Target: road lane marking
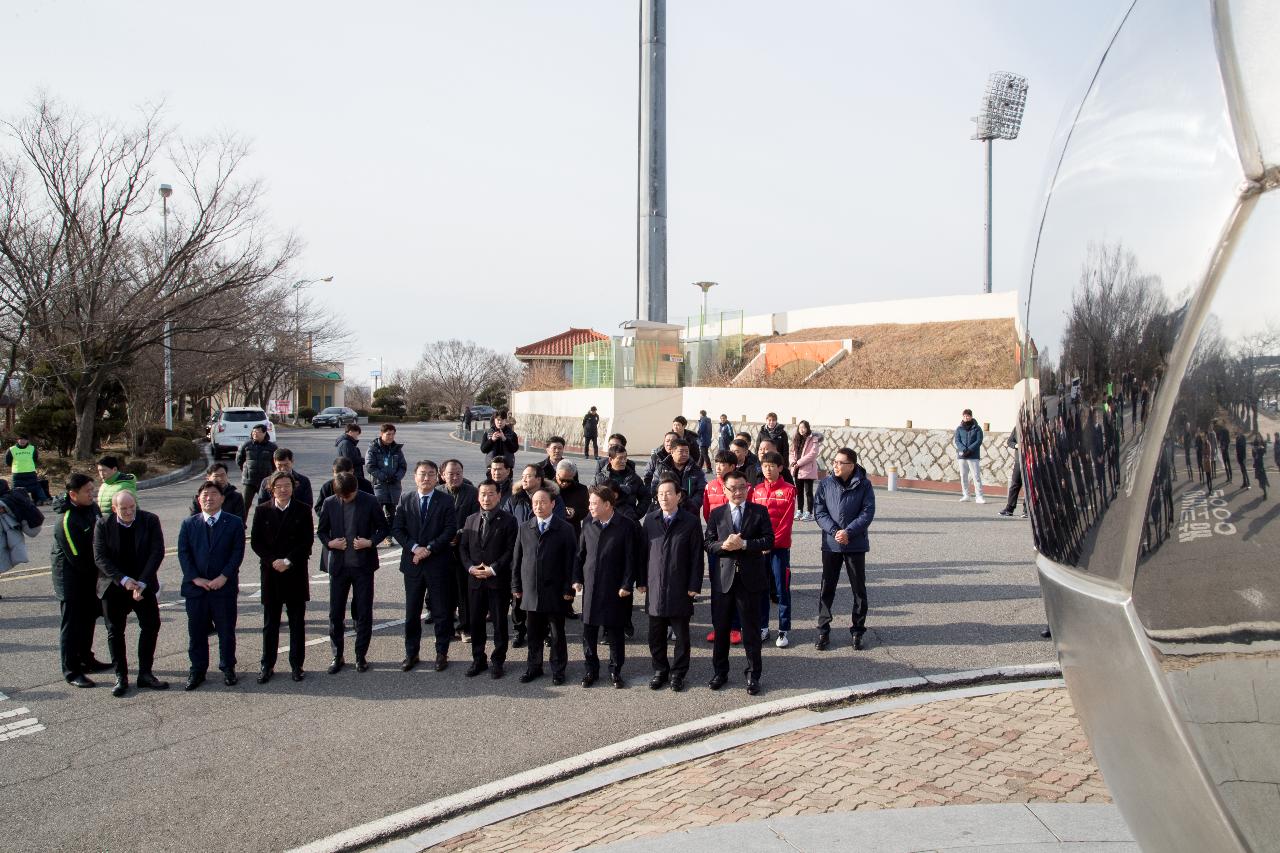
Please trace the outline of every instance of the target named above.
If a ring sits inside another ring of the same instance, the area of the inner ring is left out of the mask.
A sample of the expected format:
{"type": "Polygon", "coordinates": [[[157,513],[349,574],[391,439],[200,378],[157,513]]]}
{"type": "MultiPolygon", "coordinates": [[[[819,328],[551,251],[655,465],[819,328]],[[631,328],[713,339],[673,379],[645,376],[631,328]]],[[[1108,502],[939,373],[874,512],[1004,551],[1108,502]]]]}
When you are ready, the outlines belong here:
{"type": "Polygon", "coordinates": [[[10,740],[44,731],[47,729],[43,724],[39,724],[34,718],[27,722],[29,722],[33,724],[11,731],[0,731],[0,742],[10,740]]]}
{"type": "Polygon", "coordinates": [[[0,719],[12,717],[30,713],[29,709],[25,707],[22,707],[9,711],[0,712],[0,719]]]}

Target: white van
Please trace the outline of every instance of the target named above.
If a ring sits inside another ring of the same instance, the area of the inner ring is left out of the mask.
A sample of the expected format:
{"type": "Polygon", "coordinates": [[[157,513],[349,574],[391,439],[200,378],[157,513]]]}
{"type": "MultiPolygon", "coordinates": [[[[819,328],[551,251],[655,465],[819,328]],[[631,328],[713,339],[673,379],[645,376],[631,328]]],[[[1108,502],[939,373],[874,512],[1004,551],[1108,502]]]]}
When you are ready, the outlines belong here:
{"type": "Polygon", "coordinates": [[[227,407],[216,415],[210,431],[210,440],[214,458],[218,458],[222,455],[234,455],[243,444],[251,439],[251,431],[256,426],[262,426],[267,430],[268,440],[275,441],[274,426],[263,409],[256,407],[227,407]]]}

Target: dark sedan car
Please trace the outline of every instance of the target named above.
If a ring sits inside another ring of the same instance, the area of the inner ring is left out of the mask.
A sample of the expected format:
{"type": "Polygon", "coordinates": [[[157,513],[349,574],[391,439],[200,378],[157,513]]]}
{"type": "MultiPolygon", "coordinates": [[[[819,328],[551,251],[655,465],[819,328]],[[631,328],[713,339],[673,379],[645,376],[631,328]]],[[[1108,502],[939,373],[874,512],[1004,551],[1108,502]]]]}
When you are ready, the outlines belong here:
{"type": "Polygon", "coordinates": [[[335,428],[343,427],[358,420],[358,415],[354,410],[344,407],[327,407],[312,418],[311,423],[314,428],[325,426],[335,428]]]}

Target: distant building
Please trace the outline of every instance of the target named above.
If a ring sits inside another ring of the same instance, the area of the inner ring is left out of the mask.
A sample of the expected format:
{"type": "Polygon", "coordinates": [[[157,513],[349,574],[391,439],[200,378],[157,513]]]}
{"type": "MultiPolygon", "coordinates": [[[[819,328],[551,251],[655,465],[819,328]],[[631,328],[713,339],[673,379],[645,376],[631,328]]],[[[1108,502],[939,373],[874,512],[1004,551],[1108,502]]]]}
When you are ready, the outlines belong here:
{"type": "Polygon", "coordinates": [[[518,347],[514,351],[515,358],[523,364],[532,367],[539,364],[554,365],[567,383],[573,380],[573,350],[575,346],[586,343],[610,340],[609,336],[589,328],[571,328],[566,331],[533,343],[518,347]]]}
{"type": "Polygon", "coordinates": [[[318,412],[327,407],[345,405],[344,364],[340,362],[315,363],[302,373],[301,388],[297,390],[293,409],[294,413],[300,408],[311,408],[318,412]]]}

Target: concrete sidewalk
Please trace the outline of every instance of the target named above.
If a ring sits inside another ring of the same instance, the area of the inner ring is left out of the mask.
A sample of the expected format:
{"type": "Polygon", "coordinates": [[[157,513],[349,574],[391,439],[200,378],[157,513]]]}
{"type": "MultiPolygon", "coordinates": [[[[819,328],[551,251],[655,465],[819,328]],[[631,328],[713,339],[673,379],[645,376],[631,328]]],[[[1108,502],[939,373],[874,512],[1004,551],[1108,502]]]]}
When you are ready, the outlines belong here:
{"type": "Polygon", "coordinates": [[[705,746],[701,757],[681,761],[691,750],[649,758],[650,771],[630,776],[602,767],[617,780],[591,791],[591,780],[581,780],[582,793],[521,810],[520,803],[503,804],[512,816],[448,837],[445,825],[387,844],[387,849],[457,851],[616,849],[620,851],[662,850],[690,844],[696,850],[917,850],[982,847],[1051,850],[1068,842],[1073,850],[1136,850],[1113,806],[1060,681],[1025,685],[995,684],[818,713],[790,722],[768,721],[754,733],[747,729],[705,746]]]}

